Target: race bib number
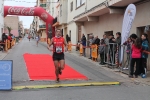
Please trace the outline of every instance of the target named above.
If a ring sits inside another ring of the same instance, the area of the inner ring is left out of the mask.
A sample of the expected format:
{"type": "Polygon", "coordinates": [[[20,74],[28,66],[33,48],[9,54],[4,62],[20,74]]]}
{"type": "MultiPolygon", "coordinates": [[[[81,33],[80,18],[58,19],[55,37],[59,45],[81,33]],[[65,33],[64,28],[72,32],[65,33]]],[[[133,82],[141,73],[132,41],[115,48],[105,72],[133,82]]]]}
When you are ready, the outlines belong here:
{"type": "Polygon", "coordinates": [[[62,51],[62,47],[61,46],[57,46],[56,48],[56,52],[59,53],[63,52],[62,51]]]}

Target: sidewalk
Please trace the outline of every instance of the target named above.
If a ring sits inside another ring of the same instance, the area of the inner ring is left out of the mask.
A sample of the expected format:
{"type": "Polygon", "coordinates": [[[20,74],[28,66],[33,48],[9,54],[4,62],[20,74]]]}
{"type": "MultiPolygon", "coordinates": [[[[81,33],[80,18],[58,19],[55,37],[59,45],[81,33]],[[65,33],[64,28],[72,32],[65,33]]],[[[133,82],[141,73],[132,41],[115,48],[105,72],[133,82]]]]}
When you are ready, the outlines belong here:
{"type": "MultiPolygon", "coordinates": [[[[123,74],[121,76],[129,77],[127,76],[129,75],[116,71],[116,69],[112,69],[110,68],[106,65],[99,65],[99,62],[95,62],[89,59],[87,58],[89,57],[85,57],[81,56],[79,57],[82,57],[84,59],[88,60],[88,61],[93,63],[93,64],[97,65],[106,70],[112,71],[113,72],[117,74],[118,75],[123,74]]],[[[150,85],[150,70],[147,75],[147,78],[143,78],[139,77],[135,79],[130,79],[133,80],[135,82],[140,83],[138,82],[148,85],[150,85]]],[[[79,52],[74,50],[71,51],[73,52],[69,53],[76,56],[79,56],[79,54],[79,52]]],[[[99,60],[98,59],[98,61],[99,61],[99,60]]]]}
{"type": "Polygon", "coordinates": [[[0,52],[0,60],[3,60],[8,53],[2,52],[0,52]]]}
{"type": "MultiPolygon", "coordinates": [[[[128,75],[120,72],[116,71],[116,69],[112,69],[110,68],[106,65],[99,65],[99,60],[98,58],[98,62],[95,62],[90,59],[88,59],[89,57],[89,55],[86,55],[86,57],[80,56],[79,51],[75,51],[74,49],[69,53],[68,51],[69,54],[79,57],[92,63],[97,66],[99,66],[105,70],[110,71],[116,74],[116,75],[120,75],[126,78],[128,78],[128,75]]],[[[139,77],[135,79],[136,78],[131,79],[133,82],[140,83],[148,85],[150,85],[150,72],[148,72],[147,78],[143,78],[139,77]]],[[[44,42],[40,42],[40,44],[46,47],[48,45],[44,42]]]]}

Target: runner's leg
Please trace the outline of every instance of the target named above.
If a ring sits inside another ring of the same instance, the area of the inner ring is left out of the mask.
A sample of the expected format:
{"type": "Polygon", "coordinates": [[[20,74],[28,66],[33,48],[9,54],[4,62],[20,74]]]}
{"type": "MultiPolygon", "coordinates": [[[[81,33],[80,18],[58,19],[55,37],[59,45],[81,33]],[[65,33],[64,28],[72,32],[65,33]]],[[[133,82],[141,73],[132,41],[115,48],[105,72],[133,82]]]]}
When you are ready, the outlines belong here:
{"type": "Polygon", "coordinates": [[[56,80],[59,78],[59,71],[58,73],[59,69],[59,61],[55,60],[54,62],[55,68],[56,80]]]}
{"type": "Polygon", "coordinates": [[[65,67],[65,60],[63,59],[64,60],[60,60],[60,67],[62,71],[65,67]]]}

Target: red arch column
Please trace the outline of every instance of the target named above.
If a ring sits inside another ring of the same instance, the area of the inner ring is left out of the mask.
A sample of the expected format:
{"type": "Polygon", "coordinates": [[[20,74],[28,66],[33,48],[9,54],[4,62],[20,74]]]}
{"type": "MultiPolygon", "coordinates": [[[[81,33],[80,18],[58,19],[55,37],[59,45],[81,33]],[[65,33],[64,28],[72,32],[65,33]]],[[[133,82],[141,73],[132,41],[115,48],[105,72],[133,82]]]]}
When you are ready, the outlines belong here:
{"type": "Polygon", "coordinates": [[[25,16],[39,16],[45,23],[46,21],[46,33],[48,38],[48,33],[51,33],[53,38],[55,35],[55,29],[56,28],[52,27],[53,21],[54,18],[49,14],[41,7],[25,7],[11,6],[4,6],[4,17],[8,15],[12,15],[25,16]]]}

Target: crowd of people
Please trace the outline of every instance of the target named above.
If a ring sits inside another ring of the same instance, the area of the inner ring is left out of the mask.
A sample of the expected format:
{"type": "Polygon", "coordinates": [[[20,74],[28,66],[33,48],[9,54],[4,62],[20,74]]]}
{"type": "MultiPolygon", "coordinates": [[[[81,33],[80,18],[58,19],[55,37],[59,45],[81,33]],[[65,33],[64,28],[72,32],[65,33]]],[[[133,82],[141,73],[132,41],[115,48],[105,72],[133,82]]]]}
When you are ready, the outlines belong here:
{"type": "Polygon", "coordinates": [[[7,35],[8,34],[4,33],[2,35],[2,39],[0,41],[0,51],[4,51],[5,50],[5,46],[6,40],[9,40],[10,42],[10,50],[11,48],[11,43],[14,38],[16,38],[16,42],[18,42],[21,37],[16,37],[12,34],[11,33],[7,35]]]}
{"type": "MultiPolygon", "coordinates": [[[[130,36],[122,45],[126,46],[127,61],[126,59],[126,61],[127,65],[123,67],[124,70],[130,68],[130,72],[129,77],[131,78],[135,77],[136,79],[140,74],[142,78],[144,78],[146,77],[147,67],[147,62],[148,54],[149,53],[145,52],[149,50],[149,45],[148,36],[145,32],[141,37],[139,37],[135,34],[131,34],[130,36]]],[[[108,34],[110,35],[105,34],[104,33],[103,38],[99,39],[98,36],[94,37],[92,33],[91,35],[90,33],[88,41],[83,33],[82,37],[80,42],[79,40],[77,44],[79,44],[79,43],[83,45],[83,47],[86,47],[88,42],[89,44],[89,46],[96,44],[98,47],[97,53],[99,54],[100,58],[100,63],[98,64],[103,65],[108,64],[111,66],[115,65],[117,68],[120,67],[120,61],[119,63],[121,52],[121,33],[119,32],[116,33],[116,39],[113,34],[108,34]]],[[[86,57],[86,48],[83,48],[83,56],[86,57]]],[[[90,55],[89,59],[93,58],[92,57],[92,48],[90,48],[90,55]]],[[[75,49],[78,50],[79,50],[79,46],[75,49]]]]}

